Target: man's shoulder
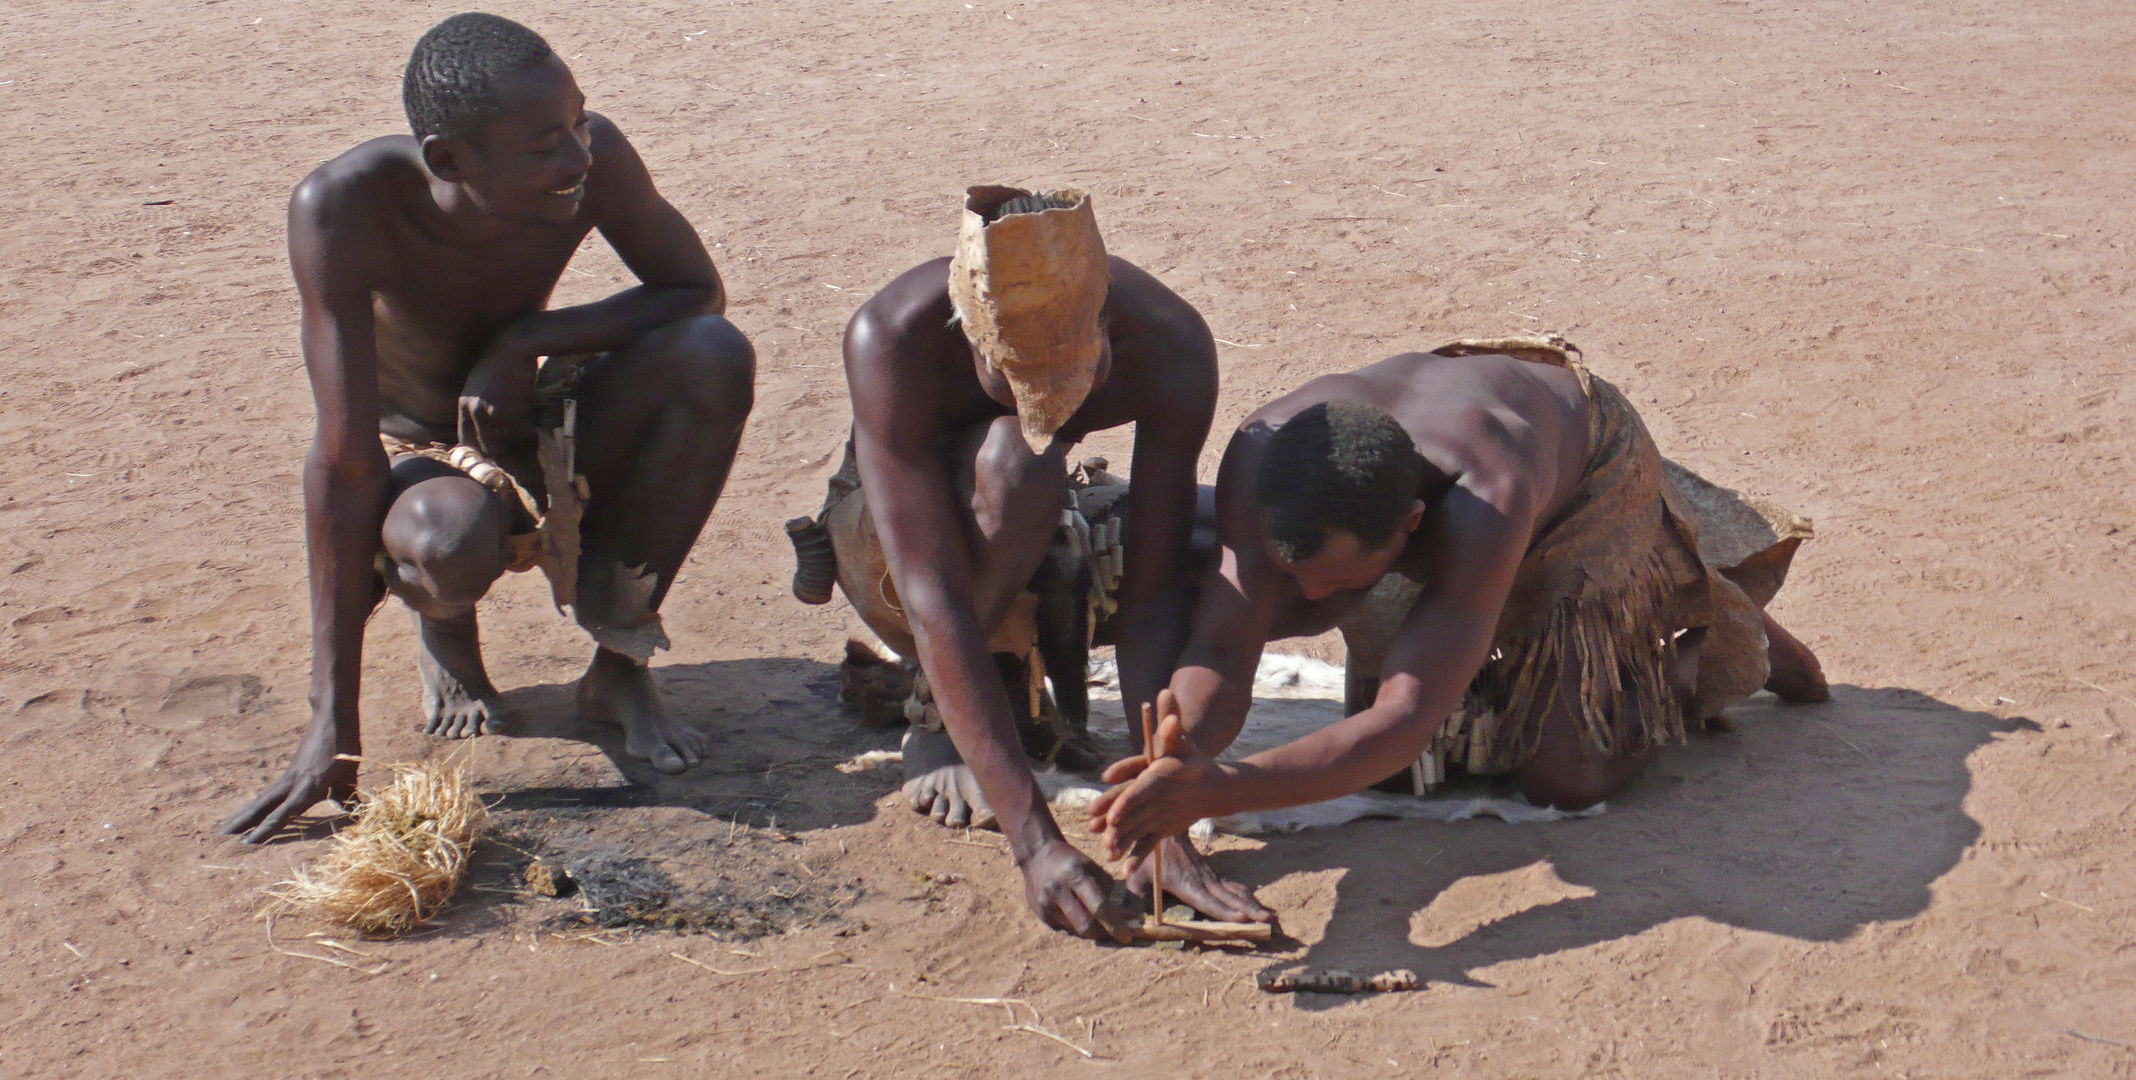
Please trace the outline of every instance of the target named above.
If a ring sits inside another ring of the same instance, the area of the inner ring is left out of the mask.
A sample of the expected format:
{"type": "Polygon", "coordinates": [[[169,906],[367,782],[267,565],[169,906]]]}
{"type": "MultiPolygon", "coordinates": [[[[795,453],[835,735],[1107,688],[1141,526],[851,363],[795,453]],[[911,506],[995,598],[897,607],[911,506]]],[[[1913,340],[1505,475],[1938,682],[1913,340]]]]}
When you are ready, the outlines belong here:
{"type": "Polygon", "coordinates": [[[618,124],[604,114],[588,110],[586,114],[589,135],[593,144],[592,149],[595,155],[595,162],[599,161],[599,152],[605,146],[627,145],[629,141],[618,124]]]}
{"type": "Polygon", "coordinates": [[[589,177],[595,179],[617,171],[617,163],[627,161],[625,171],[643,172],[645,167],[634,146],[618,125],[607,116],[589,110],[586,114],[589,149],[592,160],[589,177]]]}
{"type": "Polygon", "coordinates": [[[902,340],[917,332],[939,333],[950,326],[950,316],[953,312],[948,293],[948,257],[939,257],[922,263],[899,275],[863,303],[853,317],[853,330],[902,340]]]}
{"type": "Polygon", "coordinates": [[[413,156],[413,139],[409,136],[387,136],[368,141],[318,166],[297,185],[291,196],[292,219],[323,224],[352,213],[365,214],[383,204],[398,187],[422,179],[423,171],[413,156]]]}
{"type": "Polygon", "coordinates": [[[1159,325],[1201,325],[1202,321],[1198,311],[1152,273],[1117,255],[1108,257],[1113,283],[1107,300],[1115,319],[1126,317],[1159,325]]]}

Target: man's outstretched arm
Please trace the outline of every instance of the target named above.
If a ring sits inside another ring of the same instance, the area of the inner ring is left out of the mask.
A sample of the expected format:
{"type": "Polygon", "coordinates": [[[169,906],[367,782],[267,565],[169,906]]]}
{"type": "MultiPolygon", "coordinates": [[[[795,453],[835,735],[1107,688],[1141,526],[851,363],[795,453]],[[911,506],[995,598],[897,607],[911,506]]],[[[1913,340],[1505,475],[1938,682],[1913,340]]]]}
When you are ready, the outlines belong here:
{"type": "MultiPolygon", "coordinates": [[[[1184,747],[1196,744],[1218,754],[1236,737],[1250,708],[1253,675],[1282,593],[1282,579],[1253,562],[1262,547],[1247,531],[1226,522],[1227,487],[1222,477],[1240,472],[1237,438],[1228,450],[1218,489],[1219,547],[1216,561],[1204,571],[1188,638],[1167,678],[1186,723],[1172,744],[1184,747]]],[[[1168,835],[1162,864],[1165,890],[1211,917],[1236,921],[1269,921],[1274,914],[1256,902],[1249,887],[1221,879],[1185,837],[1177,832],[1168,835]]],[[[1150,749],[1145,746],[1143,755],[1115,764],[1106,776],[1133,776],[1148,766],[1150,749]]],[[[1131,861],[1128,872],[1130,885],[1139,889],[1157,867],[1148,859],[1131,861]]],[[[1137,715],[1140,706],[1130,706],[1128,716],[1137,715]]]]}
{"type": "Polygon", "coordinates": [[[289,207],[290,252],[301,303],[301,340],[315,401],[315,437],[304,467],[305,516],[311,601],[313,664],[309,696],[312,718],[288,769],[268,790],[222,824],[222,831],[258,844],[324,797],[344,801],[353,794],[361,745],[358,705],[364,627],[380,591],[373,565],[387,508],[388,462],[379,441],[380,406],[369,275],[377,254],[359,179],[315,174],[298,187],[289,207]]]}
{"type": "Polygon", "coordinates": [[[1522,557],[1532,524],[1532,502],[1522,493],[1487,499],[1458,483],[1432,505],[1418,534],[1428,584],[1392,640],[1374,705],[1307,736],[1236,763],[1214,763],[1197,748],[1138,770],[1117,768],[1107,778],[1122,781],[1093,807],[1107,833],[1108,848],[1118,853],[1142,853],[1159,837],[1171,835],[1202,817],[1300,805],[1354,793],[1412,762],[1444,723],[1488,655],[1497,620],[1522,557]]]}

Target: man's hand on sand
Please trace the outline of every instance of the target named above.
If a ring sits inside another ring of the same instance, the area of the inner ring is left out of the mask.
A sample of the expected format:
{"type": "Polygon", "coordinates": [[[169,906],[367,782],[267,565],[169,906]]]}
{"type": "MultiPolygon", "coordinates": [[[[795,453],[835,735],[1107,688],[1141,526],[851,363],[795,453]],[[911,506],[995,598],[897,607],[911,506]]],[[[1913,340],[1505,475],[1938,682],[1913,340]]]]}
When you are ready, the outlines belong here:
{"type": "MultiPolygon", "coordinates": [[[[1275,914],[1256,902],[1250,887],[1223,879],[1210,867],[1192,843],[1178,835],[1159,842],[1163,852],[1163,889],[1167,898],[1176,898],[1209,918],[1231,922],[1271,922],[1275,914]]],[[[1130,860],[1124,876],[1130,892],[1145,897],[1149,896],[1150,874],[1157,860],[1144,857],[1130,860]]]]}
{"type": "Polygon", "coordinates": [[[1046,843],[1021,864],[1027,905],[1045,924],[1093,940],[1108,938],[1124,945],[1130,941],[1134,918],[1111,901],[1113,878],[1101,867],[1064,839],[1054,839],[1046,843]]]}
{"type": "Polygon", "coordinates": [[[520,452],[534,440],[534,392],[538,375],[537,358],[509,344],[507,333],[478,360],[464,382],[458,404],[458,442],[475,448],[499,461],[520,452]]]}
{"type": "Polygon", "coordinates": [[[301,814],[325,798],[345,805],[354,797],[358,763],[340,755],[331,726],[316,724],[304,736],[287,770],[264,793],[222,823],[220,831],[223,835],[244,834],[244,843],[259,844],[272,837],[290,819],[301,814]]]}

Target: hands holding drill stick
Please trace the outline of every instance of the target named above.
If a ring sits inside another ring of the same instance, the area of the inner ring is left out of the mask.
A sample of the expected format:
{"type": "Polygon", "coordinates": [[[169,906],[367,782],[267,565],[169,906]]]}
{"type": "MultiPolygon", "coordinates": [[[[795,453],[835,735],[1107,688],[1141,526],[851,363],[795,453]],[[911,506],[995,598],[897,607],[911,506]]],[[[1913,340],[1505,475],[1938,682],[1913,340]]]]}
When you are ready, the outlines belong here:
{"type": "Polygon", "coordinates": [[[1228,769],[1207,756],[1186,736],[1175,696],[1168,688],[1158,693],[1154,724],[1145,705],[1143,753],[1112,764],[1102,778],[1113,786],[1090,807],[1090,827],[1103,835],[1108,858],[1127,858],[1126,875],[1131,887],[1139,882],[1148,885],[1157,911],[1162,912],[1165,889],[1201,912],[1223,920],[1269,923],[1274,914],[1255,902],[1248,887],[1219,878],[1184,836],[1193,823],[1215,812],[1215,797],[1228,769]]]}

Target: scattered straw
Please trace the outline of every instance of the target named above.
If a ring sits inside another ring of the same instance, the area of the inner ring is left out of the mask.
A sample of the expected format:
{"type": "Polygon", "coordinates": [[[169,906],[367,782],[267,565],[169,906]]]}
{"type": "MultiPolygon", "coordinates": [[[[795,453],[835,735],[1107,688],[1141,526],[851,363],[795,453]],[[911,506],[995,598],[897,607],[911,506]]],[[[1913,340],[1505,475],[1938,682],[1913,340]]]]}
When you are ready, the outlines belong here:
{"type": "Polygon", "coordinates": [[[332,850],[317,865],[270,889],[271,894],[293,907],[308,908],[367,934],[400,934],[428,921],[445,908],[464,876],[473,846],[490,821],[465,767],[424,763],[391,766],[395,778],[389,786],[360,795],[361,808],[354,822],[334,835],[332,850]]]}

